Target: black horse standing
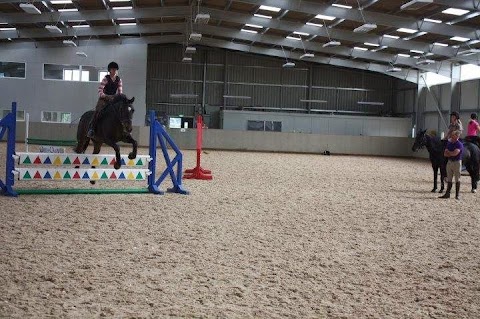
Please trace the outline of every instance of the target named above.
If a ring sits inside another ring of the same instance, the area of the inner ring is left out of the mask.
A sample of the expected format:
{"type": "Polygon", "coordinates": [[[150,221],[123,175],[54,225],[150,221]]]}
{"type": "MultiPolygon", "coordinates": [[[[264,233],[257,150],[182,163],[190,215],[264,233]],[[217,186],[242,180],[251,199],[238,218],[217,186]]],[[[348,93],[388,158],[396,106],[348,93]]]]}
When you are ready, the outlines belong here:
{"type": "Polygon", "coordinates": [[[135,98],[129,99],[125,95],[121,94],[115,97],[101,112],[98,119],[94,138],[87,137],[88,128],[95,111],[88,111],[83,114],[80,119],[77,131],[77,144],[74,150],[77,153],[84,153],[92,139],[94,147],[93,154],[100,154],[101,147],[104,143],[110,146],[114,149],[116,157],[114,168],[118,170],[121,166],[120,148],[117,143],[120,141],[132,144],[133,150],[129,153],[128,158],[132,159],[136,158],[137,152],[137,141],[131,136],[132,126],[132,118],[134,110],[132,104],[135,98]]]}
{"type": "MultiPolygon", "coordinates": [[[[434,187],[431,192],[437,191],[437,181],[438,171],[440,171],[441,184],[440,193],[442,193],[444,189],[444,181],[446,177],[446,165],[448,159],[444,157],[444,152],[447,140],[441,140],[440,138],[427,135],[425,130],[418,132],[411,150],[414,152],[421,148],[426,147],[429,153],[429,157],[431,162],[434,173],[434,187]]],[[[472,193],[476,192],[479,179],[480,155],[480,148],[475,144],[467,142],[464,145],[464,149],[462,159],[462,163],[466,168],[471,178],[472,193]]]]}

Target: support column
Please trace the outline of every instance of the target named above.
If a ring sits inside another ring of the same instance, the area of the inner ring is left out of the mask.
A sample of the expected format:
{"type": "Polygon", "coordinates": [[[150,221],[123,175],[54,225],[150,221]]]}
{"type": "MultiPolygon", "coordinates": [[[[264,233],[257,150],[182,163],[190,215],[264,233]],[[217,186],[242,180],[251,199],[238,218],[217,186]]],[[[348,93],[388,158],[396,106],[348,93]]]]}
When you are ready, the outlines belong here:
{"type": "Polygon", "coordinates": [[[451,69],[451,105],[450,112],[455,111],[459,112],[460,114],[461,104],[461,85],[460,80],[461,70],[460,65],[451,64],[451,69]]]}

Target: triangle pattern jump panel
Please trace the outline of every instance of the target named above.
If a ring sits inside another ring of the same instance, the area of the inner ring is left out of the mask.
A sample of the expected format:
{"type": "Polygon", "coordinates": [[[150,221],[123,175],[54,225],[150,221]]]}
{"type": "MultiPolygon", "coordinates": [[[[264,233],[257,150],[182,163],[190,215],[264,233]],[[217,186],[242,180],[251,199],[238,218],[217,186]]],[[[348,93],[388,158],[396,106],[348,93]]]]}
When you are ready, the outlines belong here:
{"type": "Polygon", "coordinates": [[[18,180],[43,180],[47,179],[64,180],[76,180],[80,179],[85,180],[123,180],[121,181],[135,180],[139,181],[147,179],[151,172],[147,169],[121,169],[117,170],[113,169],[83,169],[49,168],[40,168],[31,167],[27,168],[18,168],[14,169],[18,172],[18,180]]]}
{"type": "MultiPolygon", "coordinates": [[[[100,166],[98,167],[111,166],[115,163],[115,155],[111,154],[98,154],[94,155],[90,154],[79,154],[57,153],[31,153],[19,152],[15,154],[19,157],[17,163],[21,165],[45,165],[64,166],[87,165],[100,166]]],[[[134,160],[130,160],[127,155],[121,155],[121,162],[122,166],[131,167],[145,167],[151,159],[149,155],[138,155],[134,160]]]]}

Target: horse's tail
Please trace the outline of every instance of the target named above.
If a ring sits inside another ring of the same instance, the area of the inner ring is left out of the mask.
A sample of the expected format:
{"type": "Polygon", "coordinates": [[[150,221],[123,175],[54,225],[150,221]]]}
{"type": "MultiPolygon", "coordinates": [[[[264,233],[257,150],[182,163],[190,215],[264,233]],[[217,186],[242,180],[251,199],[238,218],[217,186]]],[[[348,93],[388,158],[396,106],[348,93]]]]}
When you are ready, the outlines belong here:
{"type": "Polygon", "coordinates": [[[94,112],[95,111],[87,111],[81,116],[77,129],[77,143],[73,150],[76,154],[84,153],[89,144],[90,138],[87,137],[87,135],[91,119],[92,119],[94,112]]]}

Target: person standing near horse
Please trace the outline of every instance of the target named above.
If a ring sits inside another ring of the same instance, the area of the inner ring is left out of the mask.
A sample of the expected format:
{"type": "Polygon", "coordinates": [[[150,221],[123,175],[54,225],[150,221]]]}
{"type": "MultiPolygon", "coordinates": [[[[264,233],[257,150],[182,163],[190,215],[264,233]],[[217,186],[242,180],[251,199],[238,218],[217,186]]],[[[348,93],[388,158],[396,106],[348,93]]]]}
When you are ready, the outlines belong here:
{"type": "Polygon", "coordinates": [[[447,146],[444,151],[444,155],[448,160],[446,168],[447,174],[447,189],[445,194],[438,198],[450,198],[450,194],[453,184],[453,176],[455,179],[455,189],[456,193],[455,198],[459,200],[460,181],[461,171],[462,166],[463,144],[459,140],[461,132],[458,130],[456,130],[451,133],[451,138],[447,141],[447,146]]]}
{"type": "Polygon", "coordinates": [[[454,111],[450,113],[450,123],[448,127],[448,130],[445,139],[448,140],[452,137],[452,133],[455,131],[459,131],[460,133],[460,135],[463,131],[463,126],[460,120],[460,117],[458,112],[454,111]]]}
{"type": "Polygon", "coordinates": [[[104,108],[106,106],[112,101],[115,96],[123,93],[123,85],[122,81],[118,75],[117,72],[119,68],[118,64],[115,62],[110,62],[107,68],[109,73],[103,79],[98,89],[99,98],[96,106],[94,115],[88,130],[87,137],[92,138],[95,134],[96,125],[98,120],[99,115],[104,108]]]}
{"type": "Polygon", "coordinates": [[[467,128],[467,135],[465,139],[467,141],[475,144],[480,147],[480,139],[477,134],[480,132],[480,126],[477,120],[477,115],[476,113],[472,113],[467,128]]]}

